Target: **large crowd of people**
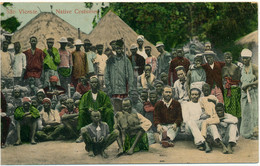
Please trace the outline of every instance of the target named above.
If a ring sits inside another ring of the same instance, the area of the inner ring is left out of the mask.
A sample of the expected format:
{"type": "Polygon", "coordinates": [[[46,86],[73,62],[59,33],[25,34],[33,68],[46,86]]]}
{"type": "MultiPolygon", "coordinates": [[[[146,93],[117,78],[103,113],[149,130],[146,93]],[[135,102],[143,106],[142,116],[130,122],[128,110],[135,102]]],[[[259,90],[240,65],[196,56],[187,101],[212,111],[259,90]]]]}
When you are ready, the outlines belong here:
{"type": "Polygon", "coordinates": [[[64,37],[59,39],[47,38],[46,43],[47,48],[43,50],[37,48],[37,37],[31,36],[27,39],[32,48],[22,52],[22,44],[18,41],[12,42],[12,34],[5,33],[2,41],[1,56],[1,147],[4,148],[8,145],[21,145],[23,141],[28,141],[34,145],[42,141],[49,141],[73,139],[78,143],[85,141],[85,148],[89,156],[100,154],[105,158],[109,157],[104,150],[116,140],[119,148],[117,156],[124,154],[131,154],[143,150],[149,150],[149,144],[160,143],[164,148],[173,147],[184,134],[193,140],[197,148],[207,153],[211,151],[214,144],[222,147],[224,154],[231,153],[238,140],[239,135],[247,139],[258,139],[258,68],[255,64],[251,63],[252,51],[246,48],[242,50],[240,65],[232,63],[232,52],[224,52],[224,61],[219,61],[209,42],[207,42],[202,50],[197,48],[196,43],[190,42],[188,51],[184,51],[183,47],[177,47],[170,52],[166,51],[163,42],[158,41],[155,45],[160,55],[152,55],[151,46],[145,46],[144,36],[140,35],[135,42],[129,48],[130,52],[126,52],[126,46],[122,39],[112,40],[106,49],[103,44],[93,45],[88,38],[83,41],[64,37]],[[60,42],[60,48],[53,48],[54,42],[60,42]]]}

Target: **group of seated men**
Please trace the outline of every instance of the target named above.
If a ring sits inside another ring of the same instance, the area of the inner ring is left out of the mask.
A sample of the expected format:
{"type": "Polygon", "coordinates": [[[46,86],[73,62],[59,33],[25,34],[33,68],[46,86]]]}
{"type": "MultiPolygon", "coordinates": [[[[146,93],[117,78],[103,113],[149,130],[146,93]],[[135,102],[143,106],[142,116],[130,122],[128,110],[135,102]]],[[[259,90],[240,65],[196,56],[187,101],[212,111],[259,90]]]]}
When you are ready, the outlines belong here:
{"type": "MultiPolygon", "coordinates": [[[[196,70],[198,75],[195,82],[192,73],[187,84],[188,70],[196,68],[196,63],[201,64],[203,55],[199,54],[195,55],[194,44],[189,45],[191,50],[185,59],[183,49],[178,49],[171,54],[164,50],[164,46],[161,41],[156,44],[157,49],[160,54],[157,58],[151,55],[151,47],[143,47],[144,37],[138,35],[137,42],[130,47],[131,54],[127,55],[123,52],[124,44],[119,40],[111,42],[111,50],[107,50],[107,55],[103,55],[103,47],[97,47],[97,53],[94,57],[94,50],[90,50],[91,44],[89,40],[75,42],[76,49],[72,56],[73,62],[66,61],[70,67],[58,66],[54,59],[60,55],[60,61],[64,60],[62,56],[68,42],[65,37],[60,39],[61,47],[58,52],[53,47],[53,39],[47,39],[48,48],[42,58],[43,69],[46,83],[43,89],[39,88],[41,84],[33,75],[32,64],[28,65],[30,55],[26,55],[27,63],[25,72],[32,74],[27,78],[28,83],[23,86],[15,86],[11,88],[9,83],[2,81],[1,93],[2,139],[2,148],[7,143],[21,146],[23,138],[29,135],[31,144],[35,144],[39,141],[44,141],[70,139],[76,139],[76,142],[85,142],[85,148],[91,157],[100,154],[106,158],[105,149],[116,140],[118,144],[118,155],[129,154],[143,150],[148,150],[150,144],[159,143],[164,147],[173,147],[175,138],[182,134],[192,135],[197,148],[206,152],[211,152],[210,137],[223,148],[223,153],[232,153],[238,137],[238,131],[237,127],[238,119],[233,115],[226,113],[222,94],[218,95],[221,87],[215,79],[212,84],[207,82],[205,72],[201,72],[199,66],[196,70]],[[66,77],[66,68],[70,68],[71,80],[66,77]],[[197,86],[189,86],[193,79],[193,83],[205,81],[197,86]],[[96,61],[98,66],[95,72],[93,65],[96,61]],[[84,45],[85,53],[79,48],[84,45]],[[84,65],[78,64],[85,61],[84,65]],[[104,60],[101,56],[107,56],[104,60]]],[[[30,37],[31,50],[36,51],[37,37],[30,37]]],[[[204,52],[208,62],[215,53],[211,51],[204,52]]],[[[7,44],[5,47],[2,52],[7,52],[7,44]]],[[[205,49],[210,50],[210,46],[206,45],[205,49]]],[[[16,52],[20,52],[19,45],[16,52]]]]}

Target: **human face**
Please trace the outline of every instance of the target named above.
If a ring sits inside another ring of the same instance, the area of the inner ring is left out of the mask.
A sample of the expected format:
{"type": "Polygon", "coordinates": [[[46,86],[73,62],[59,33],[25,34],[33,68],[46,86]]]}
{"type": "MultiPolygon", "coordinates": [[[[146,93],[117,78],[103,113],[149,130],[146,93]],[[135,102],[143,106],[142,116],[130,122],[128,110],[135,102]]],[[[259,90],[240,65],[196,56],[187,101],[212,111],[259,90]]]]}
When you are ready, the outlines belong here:
{"type": "Polygon", "coordinates": [[[37,97],[38,101],[42,102],[43,98],[44,100],[45,94],[41,92],[39,93],[37,93],[37,97]]]}
{"type": "Polygon", "coordinates": [[[18,43],[14,45],[15,52],[18,53],[20,52],[20,47],[21,49],[20,43],[19,45],[18,43]]]}
{"type": "Polygon", "coordinates": [[[184,55],[184,53],[182,49],[177,49],[177,57],[183,57],[184,55]]]}
{"type": "Polygon", "coordinates": [[[58,102],[57,100],[52,100],[51,103],[51,107],[54,109],[56,106],[58,102]]]}
{"type": "Polygon", "coordinates": [[[227,54],[224,56],[225,60],[226,65],[227,64],[231,64],[232,62],[232,56],[228,54],[227,54]]]}
{"type": "Polygon", "coordinates": [[[177,52],[176,51],[172,51],[173,58],[177,57],[177,52]]]}
{"type": "Polygon", "coordinates": [[[139,47],[142,47],[144,42],[145,41],[139,40],[137,40],[137,43],[139,47]]]}
{"type": "Polygon", "coordinates": [[[81,45],[76,45],[76,50],[79,51],[80,51],[81,45]]]}
{"type": "Polygon", "coordinates": [[[201,67],[202,61],[202,59],[200,58],[195,58],[195,62],[194,60],[195,66],[196,68],[201,67]]]}
{"type": "Polygon", "coordinates": [[[182,81],[185,80],[185,72],[183,70],[179,70],[178,72],[177,70],[177,74],[178,78],[182,81]]]}
{"type": "Polygon", "coordinates": [[[96,78],[91,78],[90,83],[92,89],[97,89],[98,87],[98,79],[96,78]]]}
{"type": "Polygon", "coordinates": [[[142,92],[140,97],[142,101],[146,102],[148,98],[148,93],[144,92],[142,92]]]}
{"type": "Polygon", "coordinates": [[[97,53],[100,55],[102,55],[103,51],[103,47],[98,47],[97,49],[97,53]]]}
{"type": "Polygon", "coordinates": [[[38,105],[38,104],[36,99],[32,99],[34,100],[31,100],[31,105],[35,107],[36,109],[38,105]]]}
{"type": "Polygon", "coordinates": [[[51,83],[50,81],[50,86],[53,87],[55,87],[57,84],[57,82],[53,81],[51,83]]]}
{"type": "Polygon", "coordinates": [[[163,85],[159,83],[159,84],[156,85],[156,92],[159,94],[161,94],[163,90],[163,85]]]}
{"type": "Polygon", "coordinates": [[[122,107],[123,111],[127,111],[125,112],[131,113],[132,108],[131,103],[129,100],[124,100],[122,103],[122,107]]]}
{"type": "Polygon", "coordinates": [[[15,89],[14,92],[14,97],[17,98],[21,96],[21,91],[17,89],[15,89]]]}
{"type": "Polygon", "coordinates": [[[214,60],[213,55],[206,55],[206,59],[208,64],[212,65],[214,62],[214,60]]]}
{"type": "Polygon", "coordinates": [[[37,43],[37,39],[36,38],[32,38],[31,37],[30,42],[32,48],[36,48],[37,43]]]}
{"type": "Polygon", "coordinates": [[[169,102],[172,97],[172,89],[168,87],[165,87],[163,92],[163,96],[164,100],[168,102],[168,100],[169,102]]]}
{"type": "Polygon", "coordinates": [[[192,51],[195,51],[196,49],[196,45],[192,44],[190,47],[191,52],[192,51]]]}
{"type": "Polygon", "coordinates": [[[224,117],[224,111],[223,107],[219,106],[215,108],[218,116],[219,118],[224,117]]]}
{"type": "Polygon", "coordinates": [[[46,102],[43,104],[44,109],[50,109],[51,105],[50,103],[46,102]]]}
{"type": "Polygon", "coordinates": [[[53,45],[54,45],[54,41],[53,40],[49,40],[48,39],[47,44],[48,49],[52,49],[53,45]]]}
{"type": "Polygon", "coordinates": [[[162,76],[161,74],[161,81],[166,82],[168,81],[168,75],[167,74],[163,74],[162,76]]]}
{"type": "Polygon", "coordinates": [[[23,105],[24,110],[28,111],[30,107],[30,103],[26,102],[24,102],[23,105]]]}
{"type": "Polygon", "coordinates": [[[60,47],[63,48],[65,48],[66,47],[68,43],[60,43],[60,47]]]}
{"type": "Polygon", "coordinates": [[[66,100],[68,99],[65,98],[60,100],[61,105],[65,105],[66,104],[66,100]]]}
{"type": "Polygon", "coordinates": [[[163,53],[164,49],[163,50],[163,46],[158,46],[160,47],[157,47],[158,52],[163,53]]]}
{"type": "Polygon", "coordinates": [[[67,100],[66,102],[66,106],[69,108],[73,108],[74,107],[74,103],[73,100],[67,100]]]}
{"type": "Polygon", "coordinates": [[[98,124],[96,123],[100,122],[101,118],[101,116],[100,112],[96,111],[92,111],[94,112],[91,112],[91,116],[92,122],[98,124]]]}
{"type": "Polygon", "coordinates": [[[134,56],[137,52],[137,48],[133,48],[135,49],[130,49],[131,52],[134,56]]]}
{"type": "Polygon", "coordinates": [[[209,96],[211,92],[210,86],[208,84],[204,84],[202,88],[202,90],[204,94],[204,96],[209,96]]]}
{"type": "Polygon", "coordinates": [[[157,94],[152,93],[151,95],[150,93],[149,99],[151,103],[156,103],[157,99],[157,94]]]}
{"type": "Polygon", "coordinates": [[[7,51],[8,47],[8,42],[6,41],[4,41],[2,45],[3,50],[7,51]]]}
{"type": "Polygon", "coordinates": [[[123,51],[121,47],[117,46],[116,46],[115,50],[117,55],[120,56],[121,56],[123,51]]]}
{"type": "Polygon", "coordinates": [[[250,64],[251,58],[249,57],[242,57],[242,63],[247,66],[250,64]]]}
{"type": "Polygon", "coordinates": [[[151,48],[146,48],[145,51],[145,52],[149,57],[151,54],[151,48]]]}
{"type": "Polygon", "coordinates": [[[84,42],[84,47],[85,51],[89,50],[92,45],[92,44],[88,42],[84,42]]]}
{"type": "Polygon", "coordinates": [[[149,66],[145,66],[144,73],[145,71],[145,77],[150,77],[151,71],[151,67],[149,66]]]}
{"type": "Polygon", "coordinates": [[[196,90],[192,90],[191,93],[191,100],[193,103],[197,103],[200,96],[199,92],[196,90]]]}

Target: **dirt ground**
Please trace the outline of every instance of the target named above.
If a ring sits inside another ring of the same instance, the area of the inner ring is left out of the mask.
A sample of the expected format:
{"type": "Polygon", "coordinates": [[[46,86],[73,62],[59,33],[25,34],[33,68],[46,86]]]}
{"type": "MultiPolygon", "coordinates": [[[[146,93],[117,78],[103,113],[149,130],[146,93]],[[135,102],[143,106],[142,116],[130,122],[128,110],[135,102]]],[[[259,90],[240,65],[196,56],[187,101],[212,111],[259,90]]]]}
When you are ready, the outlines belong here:
{"type": "Polygon", "coordinates": [[[117,151],[117,144],[115,143],[110,146],[107,150],[109,157],[108,159],[104,159],[99,155],[93,158],[89,157],[84,148],[84,143],[75,143],[71,141],[55,141],[38,143],[37,145],[24,144],[20,146],[11,146],[7,147],[1,151],[1,164],[5,165],[28,164],[64,164],[127,164],[127,163],[131,164],[136,163],[140,164],[145,163],[156,163],[160,164],[171,163],[256,163],[259,161],[258,140],[248,140],[240,138],[237,145],[234,149],[234,154],[224,154],[221,152],[221,148],[214,148],[212,152],[207,154],[204,152],[196,149],[192,141],[177,141],[174,148],[164,148],[157,144],[151,145],[148,152],[141,152],[135,153],[131,156],[125,155],[118,158],[116,157],[117,151]]]}

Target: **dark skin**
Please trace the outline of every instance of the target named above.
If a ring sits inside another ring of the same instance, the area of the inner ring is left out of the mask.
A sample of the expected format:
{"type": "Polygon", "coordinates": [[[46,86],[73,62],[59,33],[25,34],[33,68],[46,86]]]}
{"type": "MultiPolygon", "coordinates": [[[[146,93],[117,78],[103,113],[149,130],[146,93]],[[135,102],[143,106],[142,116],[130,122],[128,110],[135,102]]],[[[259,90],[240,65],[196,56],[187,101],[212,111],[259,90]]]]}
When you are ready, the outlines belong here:
{"type": "MultiPolygon", "coordinates": [[[[43,130],[48,130],[51,126],[55,126],[59,124],[58,122],[52,121],[47,121],[46,123],[46,120],[43,128],[43,130]]],[[[51,103],[45,102],[43,105],[44,109],[44,113],[45,111],[49,116],[51,109],[51,103]]]]}
{"type": "Polygon", "coordinates": [[[121,57],[123,54],[123,49],[121,47],[117,46],[116,47],[116,55],[117,57],[121,57]]]}
{"type": "Polygon", "coordinates": [[[157,94],[155,93],[150,93],[149,98],[150,101],[153,106],[156,104],[157,100],[157,94]]]}
{"type": "Polygon", "coordinates": [[[150,90],[152,87],[152,85],[149,78],[150,78],[152,69],[151,66],[145,66],[144,70],[146,81],[147,79],[147,85],[150,90]]]}
{"type": "Polygon", "coordinates": [[[160,78],[162,82],[166,85],[168,84],[168,75],[165,73],[161,73],[160,78]]]}
{"type": "Polygon", "coordinates": [[[31,38],[30,41],[31,48],[32,54],[34,54],[38,40],[37,42],[37,38],[31,38]]]}
{"type": "Polygon", "coordinates": [[[183,49],[179,49],[181,48],[177,49],[176,53],[177,51],[177,57],[183,58],[184,57],[184,53],[183,49]]]}
{"type": "Polygon", "coordinates": [[[133,48],[135,49],[130,49],[132,55],[135,56],[137,53],[137,48],[133,48]]]}
{"type": "Polygon", "coordinates": [[[103,45],[102,47],[100,46],[98,47],[97,48],[97,53],[100,55],[104,54],[103,53],[103,45]]]}
{"type": "Polygon", "coordinates": [[[90,51],[90,47],[93,45],[88,41],[84,41],[84,47],[83,45],[85,52],[89,52],[90,51]]]}
{"type": "Polygon", "coordinates": [[[206,54],[206,59],[208,64],[211,65],[214,63],[214,58],[212,54],[208,54],[207,56],[206,54]]]}
{"type": "Polygon", "coordinates": [[[240,68],[236,65],[232,63],[232,55],[230,54],[224,54],[225,64],[225,65],[222,69],[222,79],[225,80],[225,77],[231,77],[233,81],[234,80],[240,80],[241,74],[240,68]]]}
{"type": "Polygon", "coordinates": [[[7,52],[8,50],[8,42],[6,41],[4,41],[2,45],[2,50],[3,52],[7,52]]]}
{"type": "MultiPolygon", "coordinates": [[[[19,42],[15,43],[14,46],[15,54],[21,53],[20,52],[21,46],[19,42]]],[[[21,81],[24,76],[25,70],[25,69],[23,69],[21,77],[21,81]]]]}
{"type": "Polygon", "coordinates": [[[145,52],[149,58],[150,56],[151,58],[151,48],[145,48],[145,52]]]}
{"type": "Polygon", "coordinates": [[[66,50],[67,43],[60,43],[60,49],[62,50],[66,50]]]}
{"type": "Polygon", "coordinates": [[[141,52],[142,50],[144,41],[141,40],[137,40],[138,47],[141,52]]]}
{"type": "Polygon", "coordinates": [[[256,79],[254,82],[250,83],[247,84],[242,87],[242,90],[246,91],[246,90],[251,88],[253,86],[258,86],[258,66],[254,64],[251,63],[251,58],[249,57],[242,57],[242,63],[244,64],[245,70],[248,73],[250,69],[251,65],[252,66],[253,74],[255,75],[256,79]]]}
{"type": "Polygon", "coordinates": [[[143,103],[146,102],[147,102],[148,98],[148,92],[142,92],[140,97],[143,103]]]}
{"type": "Polygon", "coordinates": [[[163,85],[161,84],[156,84],[156,91],[158,95],[161,95],[163,91],[163,85]]]}
{"type": "Polygon", "coordinates": [[[161,46],[157,47],[158,52],[160,52],[162,54],[165,50],[164,51],[164,46],[161,46]]]}
{"type": "Polygon", "coordinates": [[[200,97],[200,93],[196,90],[192,90],[190,93],[191,98],[190,96],[192,102],[194,103],[198,103],[199,97],[200,97]]]}
{"type": "Polygon", "coordinates": [[[80,51],[81,45],[76,45],[76,51],[80,51]]]}

